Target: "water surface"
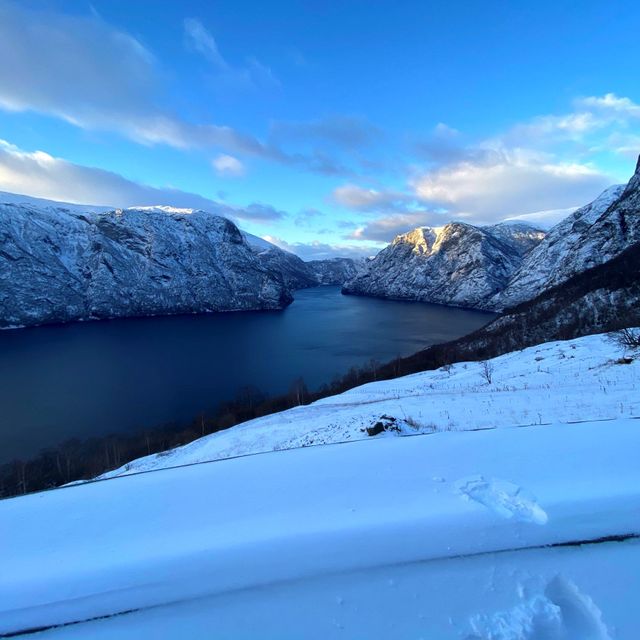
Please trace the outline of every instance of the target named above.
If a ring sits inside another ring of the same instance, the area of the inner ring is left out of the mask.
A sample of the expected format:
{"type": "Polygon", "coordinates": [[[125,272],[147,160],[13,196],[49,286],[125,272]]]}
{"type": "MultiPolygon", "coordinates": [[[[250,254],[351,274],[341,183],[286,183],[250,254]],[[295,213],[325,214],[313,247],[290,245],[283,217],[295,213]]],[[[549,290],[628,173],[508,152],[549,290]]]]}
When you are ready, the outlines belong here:
{"type": "Polygon", "coordinates": [[[250,384],[269,394],[286,392],[294,379],[302,376],[309,388],[317,388],[355,365],[361,365],[373,358],[382,361],[410,354],[426,346],[461,336],[485,324],[493,315],[420,303],[399,302],[341,295],[339,287],[320,287],[295,292],[295,302],[283,312],[256,312],[127,319],[0,331],[0,462],[34,455],[44,447],[56,445],[72,437],[82,438],[143,429],[175,421],[187,421],[202,412],[212,412],[220,401],[232,399],[239,389],[250,384]]]}

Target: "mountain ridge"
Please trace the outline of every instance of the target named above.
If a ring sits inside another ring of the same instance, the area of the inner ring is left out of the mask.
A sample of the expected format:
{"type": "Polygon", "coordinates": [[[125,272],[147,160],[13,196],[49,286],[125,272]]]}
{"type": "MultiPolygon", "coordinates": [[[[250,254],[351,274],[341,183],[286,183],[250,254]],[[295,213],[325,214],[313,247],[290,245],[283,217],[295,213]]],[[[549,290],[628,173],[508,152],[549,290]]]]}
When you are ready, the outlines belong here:
{"type": "Polygon", "coordinates": [[[452,222],[440,227],[420,227],[394,238],[391,244],[364,265],[355,277],[344,285],[342,293],[400,299],[405,299],[471,308],[483,308],[483,302],[504,287],[512,274],[517,270],[529,246],[535,246],[544,236],[544,232],[526,223],[518,222],[482,227],[463,222],[452,222]]]}

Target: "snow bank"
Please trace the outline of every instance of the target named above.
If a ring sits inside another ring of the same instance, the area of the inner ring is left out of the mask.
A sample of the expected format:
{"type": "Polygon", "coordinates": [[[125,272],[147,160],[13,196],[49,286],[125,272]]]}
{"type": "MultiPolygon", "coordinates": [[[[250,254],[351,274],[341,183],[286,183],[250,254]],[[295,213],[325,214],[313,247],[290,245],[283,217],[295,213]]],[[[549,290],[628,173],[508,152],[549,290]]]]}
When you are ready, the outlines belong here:
{"type": "Polygon", "coordinates": [[[435,434],[423,437],[374,439],[343,445],[305,448],[116,478],[0,502],[3,571],[0,576],[0,634],[65,624],[43,635],[54,638],[417,638],[501,640],[579,640],[633,637],[638,625],[628,599],[640,589],[640,519],[639,420],[625,418],[607,422],[435,434]]]}

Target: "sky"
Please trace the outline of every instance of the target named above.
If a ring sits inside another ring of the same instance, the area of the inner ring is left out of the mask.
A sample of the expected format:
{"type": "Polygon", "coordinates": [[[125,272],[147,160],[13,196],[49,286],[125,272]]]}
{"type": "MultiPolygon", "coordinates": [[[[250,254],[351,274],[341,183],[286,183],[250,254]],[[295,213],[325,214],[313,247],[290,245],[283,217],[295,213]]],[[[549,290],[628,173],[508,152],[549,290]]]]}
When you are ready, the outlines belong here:
{"type": "Polygon", "coordinates": [[[362,1],[136,0],[0,0],[0,190],[52,199],[118,207],[161,204],[201,208],[231,217],[246,231],[264,237],[308,259],[339,255],[370,256],[396,235],[421,225],[441,225],[453,220],[485,225],[515,217],[547,225],[594,199],[608,185],[628,181],[640,150],[640,85],[637,80],[640,5],[630,2],[539,0],[534,3],[500,0],[362,1]]]}

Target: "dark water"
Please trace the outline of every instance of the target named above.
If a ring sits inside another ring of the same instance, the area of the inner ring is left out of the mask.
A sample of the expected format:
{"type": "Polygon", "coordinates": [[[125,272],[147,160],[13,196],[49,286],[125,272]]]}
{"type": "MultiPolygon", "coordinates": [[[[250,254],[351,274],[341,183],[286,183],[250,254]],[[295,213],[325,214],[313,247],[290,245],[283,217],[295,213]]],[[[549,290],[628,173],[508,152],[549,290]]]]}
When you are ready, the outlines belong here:
{"type": "Polygon", "coordinates": [[[98,436],[155,426],[175,420],[187,421],[201,412],[214,410],[219,401],[232,399],[239,389],[250,384],[268,393],[285,392],[297,377],[302,376],[309,388],[315,388],[342,373],[373,358],[383,361],[412,353],[428,345],[461,336],[486,323],[492,315],[425,304],[396,302],[341,295],[338,287],[321,287],[296,292],[296,301],[284,312],[262,312],[117,320],[5,331],[0,331],[0,462],[33,455],[44,447],[58,444],[71,437],[98,436]]]}

